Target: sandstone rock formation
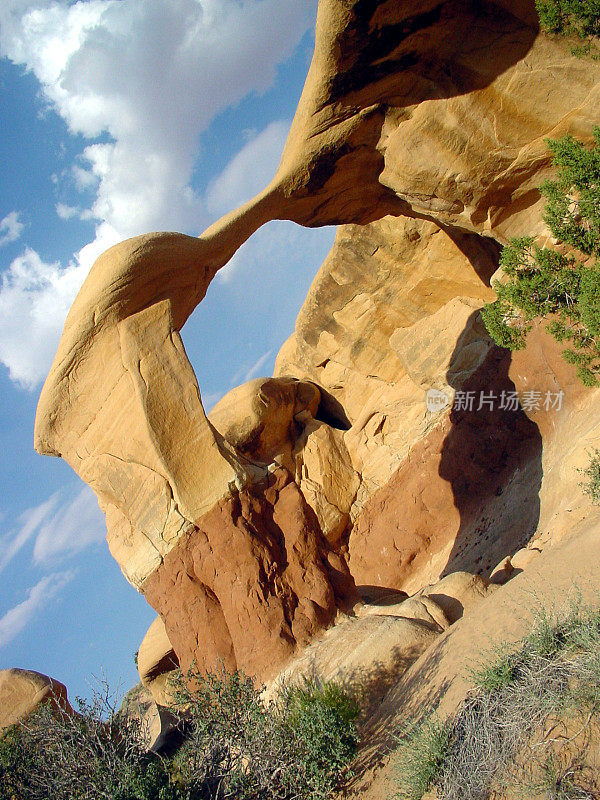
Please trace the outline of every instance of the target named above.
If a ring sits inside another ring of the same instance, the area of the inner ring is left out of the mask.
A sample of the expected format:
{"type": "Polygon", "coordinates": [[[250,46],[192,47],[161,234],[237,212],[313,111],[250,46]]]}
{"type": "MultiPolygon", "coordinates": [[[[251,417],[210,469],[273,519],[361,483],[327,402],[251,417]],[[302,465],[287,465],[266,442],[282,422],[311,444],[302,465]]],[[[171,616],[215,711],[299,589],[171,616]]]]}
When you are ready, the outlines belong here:
{"type": "MultiPolygon", "coordinates": [[[[362,800],[384,800],[395,794],[397,787],[395,771],[397,766],[392,755],[398,744],[397,732],[434,713],[440,721],[453,715],[472,688],[472,670],[485,662],[496,648],[518,647],[519,640],[531,633],[533,620],[541,614],[552,615],[568,612],[570,602],[577,601],[597,609],[600,584],[597,562],[597,553],[600,546],[600,527],[595,519],[588,518],[575,525],[569,535],[541,554],[530,568],[516,576],[507,584],[497,588],[436,639],[432,646],[419,657],[399,679],[376,710],[363,733],[364,747],[359,764],[355,765],[356,777],[345,796],[362,800]]],[[[596,738],[592,738],[592,751],[597,759],[596,738]]]]}
{"type": "Polygon", "coordinates": [[[168,706],[172,701],[172,693],[170,689],[169,682],[179,666],[179,661],[169,639],[162,619],[158,616],[149,628],[141,643],[137,653],[137,666],[142,686],[148,691],[157,705],[162,706],[168,706]]]}
{"type": "Polygon", "coordinates": [[[313,677],[324,680],[337,682],[362,698],[362,713],[369,713],[409,667],[437,638],[442,629],[418,617],[379,614],[356,618],[346,618],[325,633],[324,637],[308,647],[302,655],[286,667],[278,677],[273,687],[269,687],[267,698],[282,684],[302,683],[304,679],[313,677]]]}
{"type": "Polygon", "coordinates": [[[32,671],[14,668],[0,671],[0,731],[24,719],[35,711],[42,705],[48,703],[57,709],[64,710],[71,714],[72,710],[67,700],[67,690],[63,684],[40,673],[32,671]]]}
{"type": "Polygon", "coordinates": [[[131,688],[125,696],[118,711],[120,715],[127,717],[136,727],[148,750],[159,752],[166,744],[170,743],[170,737],[177,735],[178,718],[166,708],[157,703],[150,691],[140,683],[131,688]]]}
{"type": "Polygon", "coordinates": [[[433,643],[438,637],[467,612],[498,588],[479,576],[463,572],[454,573],[408,597],[401,591],[372,588],[363,590],[362,602],[355,607],[356,617],[342,619],[289,664],[268,688],[266,694],[267,699],[283,684],[297,683],[312,677],[322,680],[333,680],[358,694],[362,699],[364,716],[368,717],[388,690],[397,683],[408,669],[433,643]]]}
{"type": "Polygon", "coordinates": [[[537,330],[527,351],[512,359],[489,342],[478,311],[493,295],[489,280],[497,268],[499,245],[515,234],[546,235],[538,186],[551,172],[545,137],[571,132],[588,141],[600,101],[600,63],[573,59],[568,43],[539,33],[533,0],[470,2],[463,0],[320,0],[313,61],[277,174],[263,192],[196,238],[170,233],[146,234],[113,247],[96,261],[69,313],[57,355],[39,401],[35,438],[38,451],[63,457],[95,491],[106,514],[109,546],[125,575],[159,612],[184,671],[193,659],[202,670],[217,661],[268,678],[358,601],[358,593],[374,586],[414,593],[452,571],[489,573],[497,562],[539,537],[563,531],[590,513],[590,504],[578,493],[576,472],[588,442],[599,436],[599,393],[581,390],[550,337],[537,330]],[[274,376],[236,389],[207,417],[179,332],[217,272],[259,226],[278,217],[307,225],[342,224],[334,248],[314,281],[293,333],[279,355],[274,376]],[[501,408],[499,397],[531,390],[561,394],[561,407],[501,408]],[[450,408],[458,392],[478,399],[474,406],[450,408]],[[448,404],[427,408],[429,389],[448,404]]]}

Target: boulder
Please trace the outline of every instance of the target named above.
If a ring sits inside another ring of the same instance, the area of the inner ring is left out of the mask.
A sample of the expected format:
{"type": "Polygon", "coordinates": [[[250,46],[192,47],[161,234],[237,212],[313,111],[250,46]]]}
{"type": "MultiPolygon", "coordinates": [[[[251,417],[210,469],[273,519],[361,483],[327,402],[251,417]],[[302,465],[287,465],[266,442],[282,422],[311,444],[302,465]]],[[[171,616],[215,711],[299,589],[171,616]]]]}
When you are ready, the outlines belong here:
{"type": "Polygon", "coordinates": [[[513,569],[510,556],[505,556],[491,572],[489,576],[489,580],[490,584],[502,585],[510,579],[514,570],[513,569]]]}
{"type": "Polygon", "coordinates": [[[452,624],[462,617],[465,612],[478,603],[497,588],[491,584],[483,577],[463,572],[457,572],[446,576],[435,584],[424,587],[420,594],[424,598],[428,598],[434,601],[443,611],[449,623],[452,624]]]}
{"type": "Polygon", "coordinates": [[[24,719],[36,711],[42,704],[49,704],[56,709],[73,713],[67,698],[67,690],[63,684],[43,674],[29,670],[12,668],[0,671],[0,731],[24,719]]]}
{"type": "Polygon", "coordinates": [[[140,683],[131,688],[125,696],[117,713],[127,718],[138,728],[148,750],[159,752],[169,743],[179,735],[179,721],[177,716],[162,706],[157,704],[149,690],[140,683]]]}
{"type": "Polygon", "coordinates": [[[361,695],[363,710],[369,711],[412,663],[434,642],[441,630],[435,623],[431,624],[419,619],[388,615],[375,615],[358,618],[345,618],[325,633],[323,637],[307,648],[300,658],[296,659],[282,672],[268,689],[267,698],[272,696],[280,685],[299,683],[306,678],[334,681],[361,695]]]}
{"type": "Polygon", "coordinates": [[[320,399],[320,392],[314,384],[300,381],[294,378],[282,377],[278,378],[256,378],[230,391],[214,406],[208,417],[209,421],[221,433],[225,440],[241,454],[255,461],[270,463],[276,459],[289,467],[291,463],[291,452],[298,436],[305,426],[297,419],[304,413],[310,418],[316,417],[320,399]]]}

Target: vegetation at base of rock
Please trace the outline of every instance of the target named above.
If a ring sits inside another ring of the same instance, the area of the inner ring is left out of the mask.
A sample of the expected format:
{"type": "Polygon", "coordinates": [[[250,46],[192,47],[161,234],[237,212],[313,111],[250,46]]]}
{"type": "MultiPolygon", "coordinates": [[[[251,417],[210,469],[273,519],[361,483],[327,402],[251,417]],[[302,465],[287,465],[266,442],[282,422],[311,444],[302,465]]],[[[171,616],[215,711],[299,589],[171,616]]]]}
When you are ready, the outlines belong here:
{"type": "Polygon", "coordinates": [[[600,36],[600,0],[536,0],[536,6],[542,30],[549,34],[568,36],[575,36],[584,42],[582,46],[572,48],[573,54],[579,56],[591,54],[594,58],[598,58],[598,51],[591,39],[600,36]]]}
{"type": "Polygon", "coordinates": [[[340,687],[331,683],[306,682],[303,686],[284,687],[273,703],[265,705],[250,679],[238,672],[227,678],[224,672],[200,677],[196,675],[179,684],[178,702],[186,709],[189,727],[185,742],[175,759],[177,769],[189,786],[208,787],[211,797],[262,798],[324,798],[334,786],[337,778],[354,753],[358,742],[355,723],[359,710],[356,701],[340,687]]]}
{"type": "Polygon", "coordinates": [[[580,471],[584,478],[580,485],[583,490],[591,499],[594,504],[600,505],[600,451],[596,448],[589,454],[590,460],[588,466],[580,471]]]}
{"type": "Polygon", "coordinates": [[[272,703],[266,704],[251,680],[240,673],[228,674],[224,670],[207,676],[191,672],[185,682],[178,680],[178,704],[183,742],[171,755],[147,752],[147,732],[139,720],[115,711],[106,692],[96,695],[91,705],[79,700],[78,716],[43,706],[25,721],[9,729],[0,740],[0,800],[41,800],[52,796],[53,800],[208,800],[231,798],[238,800],[316,800],[326,797],[336,784],[356,750],[358,742],[356,724],[359,708],[354,698],[338,685],[314,681],[283,689],[272,703]]]}
{"type": "Polygon", "coordinates": [[[117,713],[107,685],[102,683],[101,690],[95,692],[92,704],[78,698],[78,714],[44,705],[23,722],[8,729],[0,740],[0,800],[40,800],[51,797],[55,800],[155,800],[178,800],[185,797],[172,791],[167,764],[146,750],[147,734],[141,720],[117,713]]]}
{"type": "Polygon", "coordinates": [[[449,741],[449,727],[435,718],[427,718],[409,729],[404,735],[396,768],[397,777],[399,788],[398,798],[402,800],[419,800],[431,788],[438,776],[446,758],[449,741]]]}
{"type": "Polygon", "coordinates": [[[592,610],[575,603],[565,615],[538,612],[532,632],[511,651],[506,646],[496,652],[473,673],[475,686],[453,718],[445,722],[426,720],[401,740],[398,756],[399,797],[416,800],[434,786],[439,800],[471,799],[488,800],[492,797],[528,798],[537,796],[565,800],[593,800],[600,790],[598,771],[589,761],[590,742],[596,741],[600,731],[600,610],[592,610]]]}
{"type": "Polygon", "coordinates": [[[570,135],[548,142],[557,171],[557,180],[546,182],[539,188],[547,200],[544,219],[557,240],[559,249],[539,247],[531,237],[514,238],[502,251],[501,262],[506,280],[494,285],[498,300],[485,306],[482,313],[485,324],[491,336],[500,346],[515,350],[525,348],[527,336],[535,319],[548,319],[548,330],[557,341],[566,345],[562,356],[576,367],[579,377],[586,386],[598,386],[600,373],[600,264],[597,259],[600,255],[600,127],[594,127],[594,145],[589,149],[570,135]]]}

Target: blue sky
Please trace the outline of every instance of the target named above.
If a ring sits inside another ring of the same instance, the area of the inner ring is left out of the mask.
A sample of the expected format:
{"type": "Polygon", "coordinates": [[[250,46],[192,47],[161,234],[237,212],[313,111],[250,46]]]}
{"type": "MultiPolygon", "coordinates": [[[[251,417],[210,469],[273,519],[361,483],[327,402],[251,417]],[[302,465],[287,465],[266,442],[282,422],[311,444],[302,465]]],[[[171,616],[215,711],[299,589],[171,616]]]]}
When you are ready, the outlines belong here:
{"type": "MultiPolygon", "coordinates": [[[[70,303],[97,255],[118,240],[151,230],[176,230],[197,235],[211,222],[261,189],[274,173],[312,55],[316,0],[110,0],[2,0],[0,11],[0,164],[0,488],[0,669],[14,666],[39,670],[66,683],[71,697],[89,695],[93,675],[104,675],[123,692],[138,679],[132,657],[155,613],[125,580],[106,547],[104,520],[94,497],[63,461],[38,456],[32,449],[33,423],[39,390],[50,365],[70,303]]],[[[257,232],[218,276],[182,333],[207,408],[228,390],[251,377],[271,373],[277,351],[290,332],[311,280],[333,243],[333,229],[306,230],[285,222],[274,222],[257,232]]]]}

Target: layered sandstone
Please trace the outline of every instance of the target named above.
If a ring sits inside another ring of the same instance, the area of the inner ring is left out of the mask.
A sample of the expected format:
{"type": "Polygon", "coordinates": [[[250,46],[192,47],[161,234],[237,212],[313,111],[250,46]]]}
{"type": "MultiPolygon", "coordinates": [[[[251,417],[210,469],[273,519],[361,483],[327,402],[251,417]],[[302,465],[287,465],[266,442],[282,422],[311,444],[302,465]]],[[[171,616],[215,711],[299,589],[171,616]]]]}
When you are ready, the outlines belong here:
{"type": "Polygon", "coordinates": [[[533,1],[471,3],[464,0],[320,0],[313,61],[277,174],[264,192],[196,238],[170,233],[147,234],[117,245],[96,261],[69,314],[55,361],[42,392],[35,426],[38,451],[63,457],[94,490],[107,517],[109,547],[127,577],[159,612],[181,665],[210,669],[217,661],[268,678],[358,602],[355,584],[415,592],[453,570],[488,573],[506,556],[591,512],[573,477],[588,443],[598,436],[598,392],[581,391],[552,341],[538,330],[529,349],[514,360],[491,345],[478,311],[489,298],[500,244],[518,233],[546,236],[537,186],[551,172],[545,137],[571,132],[588,141],[600,101],[600,64],[572,58],[568,43],[539,34],[533,1]],[[306,225],[341,224],[335,246],[312,286],[293,335],[279,354],[275,379],[261,379],[236,390],[207,417],[179,332],[217,272],[259,226],[278,217],[306,225]],[[486,405],[449,410],[457,392],[499,396],[530,389],[565,393],[562,408],[515,410],[486,405]],[[424,400],[430,388],[449,402],[431,411],[424,400]]]}

